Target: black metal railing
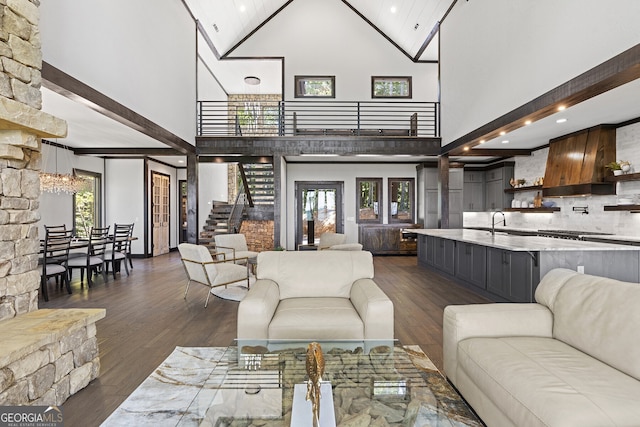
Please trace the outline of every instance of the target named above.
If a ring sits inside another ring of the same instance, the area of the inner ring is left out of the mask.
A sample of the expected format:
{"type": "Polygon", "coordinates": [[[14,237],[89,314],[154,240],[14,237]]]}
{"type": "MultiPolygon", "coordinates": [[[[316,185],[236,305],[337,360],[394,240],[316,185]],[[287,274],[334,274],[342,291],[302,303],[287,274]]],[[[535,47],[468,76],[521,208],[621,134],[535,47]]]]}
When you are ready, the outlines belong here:
{"type": "Polygon", "coordinates": [[[315,135],[391,136],[439,137],[439,103],[435,102],[369,101],[304,101],[258,101],[244,102],[212,101],[198,101],[198,111],[197,124],[198,136],[282,136],[315,135]]]}

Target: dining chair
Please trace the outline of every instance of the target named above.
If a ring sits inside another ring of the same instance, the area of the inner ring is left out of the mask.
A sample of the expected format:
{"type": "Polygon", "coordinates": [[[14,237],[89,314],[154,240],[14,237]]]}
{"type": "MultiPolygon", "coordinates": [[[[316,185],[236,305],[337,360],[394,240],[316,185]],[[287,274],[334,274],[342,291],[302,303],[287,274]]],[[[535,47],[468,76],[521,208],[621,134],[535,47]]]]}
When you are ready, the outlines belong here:
{"type": "Polygon", "coordinates": [[[259,252],[249,251],[246,241],[245,234],[237,234],[218,234],[214,236],[215,246],[215,250],[217,253],[218,260],[224,260],[235,259],[238,264],[246,264],[245,258],[256,258],[259,252]]]}
{"type": "Polygon", "coordinates": [[[129,231],[129,243],[127,249],[127,254],[126,252],[128,262],[131,269],[133,269],[133,266],[131,254],[131,243],[133,239],[133,235],[134,223],[128,224],[121,224],[115,223],[114,226],[115,228],[122,227],[127,227],[129,231]]]}
{"type": "Polygon", "coordinates": [[[105,264],[105,256],[107,248],[110,243],[109,232],[110,226],[105,227],[93,227],[90,233],[86,255],[86,257],[70,258],[68,264],[70,271],[70,276],[73,269],[81,269],[81,286],[84,282],[84,273],[86,269],[88,286],[91,287],[93,283],[92,278],[93,273],[101,272],[105,283],[107,279],[105,264]]]}
{"type": "Polygon", "coordinates": [[[41,286],[42,294],[45,301],[49,301],[48,290],[48,279],[51,277],[56,277],[56,284],[59,278],[66,285],[67,293],[71,294],[70,280],[68,272],[69,250],[73,232],[69,230],[50,231],[46,230],[44,244],[42,250],[42,263],[41,286]]]}
{"type": "MultiPolygon", "coordinates": [[[[234,262],[225,262],[225,260],[214,260],[213,256],[218,255],[211,253],[207,247],[189,243],[181,243],[178,247],[181,257],[188,279],[184,294],[184,300],[186,298],[190,283],[193,281],[204,285],[210,288],[221,286],[226,286],[233,283],[246,281],[249,289],[251,277],[248,266],[239,265],[234,262]]],[[[207,297],[204,306],[206,309],[211,292],[207,292],[207,297]]]]}
{"type": "Polygon", "coordinates": [[[130,274],[129,268],[130,256],[131,234],[132,234],[133,224],[115,224],[114,226],[114,230],[111,243],[110,242],[111,248],[106,250],[105,255],[105,264],[107,275],[109,271],[109,266],[111,266],[113,277],[116,278],[116,274],[120,269],[120,268],[123,263],[128,277],[130,274]]]}

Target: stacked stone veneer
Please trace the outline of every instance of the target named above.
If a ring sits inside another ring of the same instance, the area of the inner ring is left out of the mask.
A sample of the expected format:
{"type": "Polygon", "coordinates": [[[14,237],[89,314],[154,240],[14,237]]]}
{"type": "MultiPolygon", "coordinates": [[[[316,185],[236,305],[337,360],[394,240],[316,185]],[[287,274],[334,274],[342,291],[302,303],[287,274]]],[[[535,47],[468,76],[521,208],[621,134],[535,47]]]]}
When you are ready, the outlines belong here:
{"type": "Polygon", "coordinates": [[[270,220],[244,220],[241,226],[240,233],[245,235],[247,246],[249,250],[259,252],[273,250],[274,248],[274,221],[270,220]]]}
{"type": "Polygon", "coordinates": [[[95,322],[105,316],[105,309],[73,310],[38,310],[38,299],[40,284],[40,271],[38,267],[39,238],[38,233],[41,155],[41,137],[55,138],[66,136],[67,128],[65,122],[41,111],[41,49],[38,25],[39,15],[38,0],[0,0],[0,344],[0,405],[27,404],[59,405],[99,374],[99,362],[95,322]]]}

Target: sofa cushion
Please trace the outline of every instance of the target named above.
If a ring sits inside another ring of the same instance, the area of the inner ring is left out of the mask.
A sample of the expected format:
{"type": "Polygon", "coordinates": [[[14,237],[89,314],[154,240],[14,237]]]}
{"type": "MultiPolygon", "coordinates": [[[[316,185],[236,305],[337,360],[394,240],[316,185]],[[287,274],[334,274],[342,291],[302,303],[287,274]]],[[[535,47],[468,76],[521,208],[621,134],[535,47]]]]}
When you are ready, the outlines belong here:
{"type": "Polygon", "coordinates": [[[295,298],[291,299],[281,300],[274,316],[269,326],[269,339],[305,339],[326,340],[349,339],[364,339],[364,324],[348,298],[295,298]]]}
{"type": "Polygon", "coordinates": [[[281,299],[296,298],[330,297],[349,298],[351,287],[354,281],[364,278],[373,278],[374,272],[372,256],[370,252],[362,251],[311,251],[289,252],[272,251],[268,252],[261,252],[258,256],[257,279],[270,279],[279,285],[281,299]]]}
{"type": "MultiPolygon", "coordinates": [[[[502,338],[471,338],[461,341],[458,346],[459,369],[517,426],[637,426],[640,419],[640,407],[637,403],[637,398],[640,394],[640,383],[633,378],[583,353],[556,339],[539,337],[506,337],[502,338]]],[[[464,389],[464,384],[460,384],[460,391],[472,405],[476,399],[472,391],[464,389]]]]}
{"type": "Polygon", "coordinates": [[[640,285],[636,283],[629,283],[607,278],[581,274],[569,270],[557,269],[544,276],[536,292],[536,299],[550,308],[554,315],[553,333],[554,337],[640,380],[640,343],[638,329],[640,322],[640,285]]]}

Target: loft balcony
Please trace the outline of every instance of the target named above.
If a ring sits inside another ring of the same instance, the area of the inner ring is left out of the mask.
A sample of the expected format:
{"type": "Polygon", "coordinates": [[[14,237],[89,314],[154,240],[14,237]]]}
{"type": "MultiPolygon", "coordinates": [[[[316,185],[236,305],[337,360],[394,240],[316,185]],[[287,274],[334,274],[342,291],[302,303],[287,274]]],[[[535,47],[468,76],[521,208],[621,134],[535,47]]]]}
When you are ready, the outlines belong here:
{"type": "Polygon", "coordinates": [[[198,137],[299,137],[303,136],[388,137],[439,138],[439,103],[434,102],[358,101],[316,101],[198,101],[197,127],[198,137]]]}

